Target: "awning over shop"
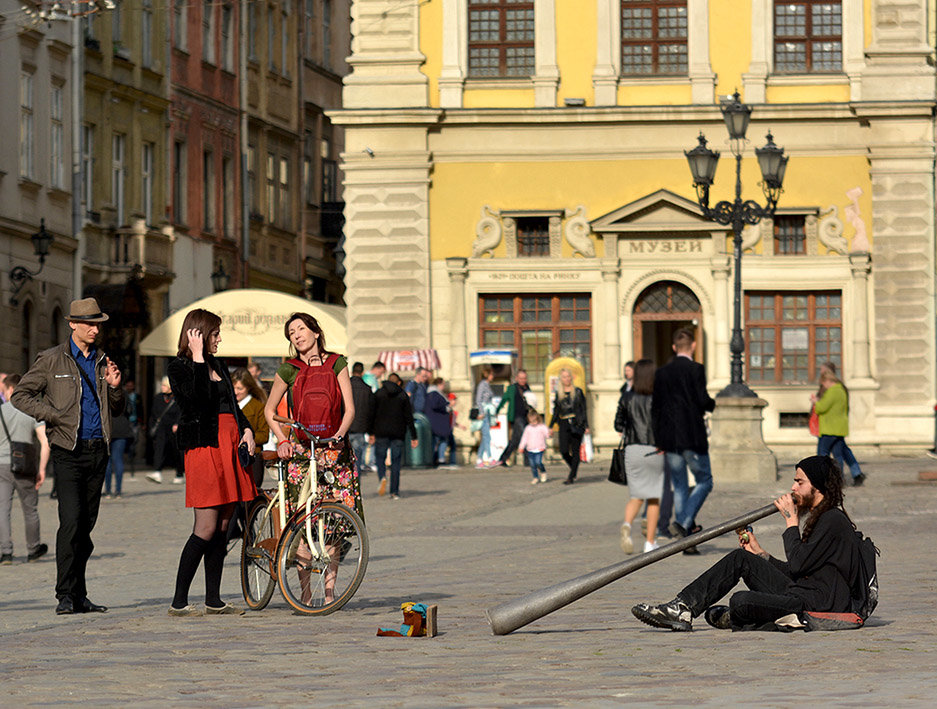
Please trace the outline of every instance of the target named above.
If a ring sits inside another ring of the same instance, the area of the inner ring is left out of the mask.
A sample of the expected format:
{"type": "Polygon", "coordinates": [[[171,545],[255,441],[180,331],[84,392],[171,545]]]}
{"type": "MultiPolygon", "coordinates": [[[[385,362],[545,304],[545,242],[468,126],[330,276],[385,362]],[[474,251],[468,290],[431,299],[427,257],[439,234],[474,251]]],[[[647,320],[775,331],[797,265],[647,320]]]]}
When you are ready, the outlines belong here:
{"type": "Polygon", "coordinates": [[[441,369],[441,364],[437,351],[433,349],[419,349],[417,350],[407,350],[385,351],[380,353],[378,360],[384,363],[389,371],[403,371],[414,370],[420,367],[432,370],[441,369]]]}
{"type": "Polygon", "coordinates": [[[501,364],[499,365],[510,365],[517,359],[517,352],[512,350],[481,350],[469,353],[470,366],[501,364]]]}
{"type": "Polygon", "coordinates": [[[233,289],[220,292],[194,302],[171,315],[142,340],[139,354],[155,356],[175,356],[182,324],[186,314],[192,309],[205,308],[222,318],[221,341],[218,354],[223,357],[282,357],[288,354],[288,343],[283,333],[283,327],[289,315],[295,312],[306,312],[315,317],[323,331],[329,350],[344,353],[347,347],[346,311],[344,306],[328,305],[303,299],[283,292],[258,289],[233,289]]]}

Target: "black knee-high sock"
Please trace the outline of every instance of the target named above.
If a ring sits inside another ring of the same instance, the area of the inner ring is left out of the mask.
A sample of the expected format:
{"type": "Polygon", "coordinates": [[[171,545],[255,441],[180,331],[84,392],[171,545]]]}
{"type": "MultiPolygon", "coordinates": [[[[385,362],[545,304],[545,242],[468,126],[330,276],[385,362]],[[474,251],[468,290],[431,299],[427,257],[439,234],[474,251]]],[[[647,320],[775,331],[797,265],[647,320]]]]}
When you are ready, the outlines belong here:
{"type": "Polygon", "coordinates": [[[175,591],[172,606],[178,609],[184,608],[188,603],[188,592],[192,581],[204,554],[210,542],[192,533],[187,541],[181,553],[177,574],[175,591]]]}
{"type": "Polygon", "coordinates": [[[227,551],[226,536],[226,531],[217,531],[206,548],[204,556],[204,563],[206,590],[205,602],[207,606],[217,608],[224,605],[220,597],[220,586],[224,560],[227,551]]]}

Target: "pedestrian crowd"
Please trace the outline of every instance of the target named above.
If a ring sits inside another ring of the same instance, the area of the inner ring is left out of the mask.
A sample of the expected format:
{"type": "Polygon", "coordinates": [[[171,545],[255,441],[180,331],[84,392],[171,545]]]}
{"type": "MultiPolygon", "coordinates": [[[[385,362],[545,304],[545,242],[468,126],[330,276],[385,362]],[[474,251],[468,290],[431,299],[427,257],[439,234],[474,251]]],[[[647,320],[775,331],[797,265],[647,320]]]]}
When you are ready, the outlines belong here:
{"type": "MultiPolygon", "coordinates": [[[[19,497],[26,526],[26,561],[36,561],[49,551],[40,534],[37,500],[50,468],[54,473],[60,523],[56,536],[56,614],[104,612],[107,608],[89,600],[85,578],[100,501],[122,496],[126,460],[133,466],[142,428],[150,447],[154,469],[145,478],[157,484],[185,484],[185,505],[193,509],[193,528],[182,545],[169,615],[182,616],[244,612],[220,597],[221,576],[229,540],[240,533],[246,504],[254,500],[265,479],[259,448],[264,447],[290,463],[289,491],[293,498],[314,454],[318,468],[328,472],[329,495],[364,516],[359,479],[370,471],[377,472],[377,495],[398,499],[406,442],[415,450],[421,443],[417,423],[427,428],[433,466],[455,467],[458,401],[443,379],[420,367],[407,383],[378,360],[368,371],[327,348],[325,335],[313,315],[295,312],[284,324],[284,359],[266,388],[258,364],[230,369],[216,354],[223,339],[220,317],[200,308],[187,313],[179,336],[177,356],[170,362],[146,420],[133,380],[124,381],[119,368],[96,343],[107,318],[93,297],[72,302],[66,319],[72,332],[67,341],[41,353],[25,375],[0,375],[0,565],[14,561],[10,513],[14,494],[19,497]],[[190,585],[200,565],[205,569],[205,606],[189,603],[190,585]],[[329,444],[321,449],[280,421],[290,415],[329,444]]],[[[696,347],[693,331],[681,328],[673,335],[673,359],[659,368],[649,359],[628,363],[613,426],[620,434],[629,493],[621,529],[621,547],[626,554],[635,552],[632,529],[643,508],[643,551],[655,550],[661,537],[682,538],[702,530],[696,519],[713,487],[705,416],[716,404],[707,392],[705,368],[693,359],[696,347]]],[[[548,482],[545,457],[553,438],[567,469],[564,484],[574,484],[590,427],[585,393],[568,367],[559,370],[547,424],[529,384],[527,372],[519,368],[499,399],[493,386],[494,369],[483,366],[468,417],[478,440],[475,467],[510,466],[516,453],[530,470],[532,486],[548,482]],[[502,452],[494,456],[491,430],[503,410],[510,430],[502,452]]],[[[831,362],[823,366],[812,404],[818,423],[818,456],[826,461],[831,454],[839,468],[809,467],[797,480],[820,482],[815,489],[842,500],[827,479],[847,463],[854,486],[866,479],[848,446],[848,393],[831,362]]],[[[687,590],[673,610],[645,608],[639,616],[647,622],[700,611],[706,603],[687,590]]],[[[335,581],[333,569],[325,574],[326,598],[335,581]]],[[[757,541],[744,548],[759,554],[757,541]]],[[[741,610],[735,621],[748,622],[741,610]]],[[[700,553],[691,545],[683,553],[700,553]]]]}

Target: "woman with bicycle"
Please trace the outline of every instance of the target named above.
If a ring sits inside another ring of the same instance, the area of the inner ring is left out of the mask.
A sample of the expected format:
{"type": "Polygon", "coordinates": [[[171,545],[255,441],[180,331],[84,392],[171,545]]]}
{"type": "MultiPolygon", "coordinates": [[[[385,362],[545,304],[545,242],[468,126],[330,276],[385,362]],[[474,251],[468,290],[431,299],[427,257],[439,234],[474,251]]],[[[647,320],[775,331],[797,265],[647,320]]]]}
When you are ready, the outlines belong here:
{"type": "Polygon", "coordinates": [[[168,369],[170,383],[180,410],[177,438],[180,450],[184,455],[186,478],[186,506],[194,508],[194,528],[182,551],[177,574],[175,592],[169,616],[201,615],[201,610],[187,603],[189,588],[200,563],[204,560],[206,591],[205,602],[207,614],[238,614],[244,612],[220,599],[220,584],[226,549],[227,528],[236,504],[253,500],[257,494],[251,474],[242,461],[254,453],[255,445],[252,428],[238,406],[230,378],[223,362],[214,356],[221,341],[219,316],[204,309],[194,309],[185,316],[180,336],[177,357],[170,362],[168,369]]]}
{"type": "MultiPolygon", "coordinates": [[[[302,436],[292,439],[275,418],[280,401],[286,393],[293,417],[319,437],[332,439],[328,446],[315,449],[317,469],[326,496],[355,510],[363,520],[363,510],[356,464],[351,446],[345,444],[345,435],[355,418],[350,377],[345,357],[329,351],[326,346],[325,335],[314,317],[306,313],[293,313],[285,323],[284,334],[290,345],[291,358],[277,370],[264,411],[271,433],[276,437],[278,457],[290,460],[287,488],[294,503],[302,482],[310,467],[308,453],[302,436]]],[[[336,551],[335,562],[326,570],[325,583],[326,603],[330,602],[340,559],[336,551]]]]}

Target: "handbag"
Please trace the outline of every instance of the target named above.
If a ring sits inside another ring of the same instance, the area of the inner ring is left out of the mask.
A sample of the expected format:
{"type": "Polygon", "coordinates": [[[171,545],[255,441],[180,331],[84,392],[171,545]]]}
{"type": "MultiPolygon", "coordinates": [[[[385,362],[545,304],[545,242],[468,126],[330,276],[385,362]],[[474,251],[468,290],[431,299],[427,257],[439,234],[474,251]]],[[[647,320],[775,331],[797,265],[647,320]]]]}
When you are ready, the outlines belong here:
{"type": "Polygon", "coordinates": [[[622,440],[619,446],[612,451],[612,458],[609,471],[608,480],[619,485],[627,485],[627,479],[625,459],[625,447],[622,440]]]}
{"type": "Polygon", "coordinates": [[[591,463],[594,457],[594,450],[591,433],[584,433],[580,448],[580,462],[591,463]]]}
{"type": "Polygon", "coordinates": [[[811,435],[817,437],[819,436],[819,416],[812,405],[808,421],[808,428],[811,435]]]}
{"type": "Polygon", "coordinates": [[[479,408],[477,407],[472,407],[469,413],[469,418],[473,421],[481,419],[479,408]]]}
{"type": "Polygon", "coordinates": [[[14,476],[23,477],[34,477],[35,473],[34,463],[35,461],[35,446],[30,443],[19,442],[12,439],[2,412],[2,407],[0,407],[0,421],[2,425],[10,446],[10,463],[11,471],[14,476]]]}

